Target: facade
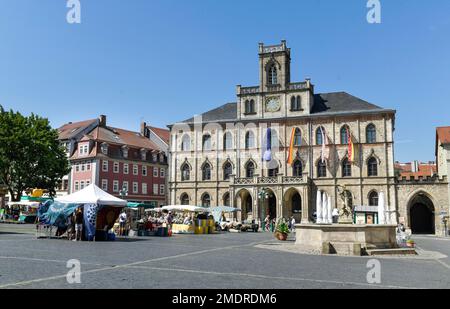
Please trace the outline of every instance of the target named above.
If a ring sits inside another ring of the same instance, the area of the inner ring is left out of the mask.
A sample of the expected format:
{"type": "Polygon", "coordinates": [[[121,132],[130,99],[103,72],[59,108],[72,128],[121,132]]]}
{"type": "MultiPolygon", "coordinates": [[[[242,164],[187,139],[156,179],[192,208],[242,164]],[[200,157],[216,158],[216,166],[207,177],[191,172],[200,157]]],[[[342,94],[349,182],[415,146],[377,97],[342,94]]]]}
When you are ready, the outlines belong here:
{"type": "Polygon", "coordinates": [[[382,191],[387,199],[390,222],[396,223],[396,180],[394,166],[394,139],[395,111],[377,106],[344,92],[315,94],[314,86],[309,79],[302,82],[290,82],[291,51],[283,40],[280,45],[268,46],[259,44],[259,85],[251,87],[237,86],[237,102],[226,104],[201,115],[170,126],[170,172],[169,187],[171,204],[185,204],[209,206],[228,205],[241,209],[240,219],[262,220],[267,215],[274,218],[295,216],[298,222],[306,223],[313,221],[317,192],[322,191],[331,196],[333,205],[342,209],[343,203],[340,192],[347,191],[353,206],[375,206],[382,191]],[[288,163],[291,141],[294,145],[292,162],[288,163]]]}
{"type": "Polygon", "coordinates": [[[164,150],[139,132],[135,132],[107,126],[106,116],[101,115],[96,123],[96,125],[74,144],[69,155],[69,159],[72,169],[69,177],[70,181],[68,185],[69,193],[76,192],[93,183],[109,193],[132,202],[146,203],[155,206],[166,205],[167,201],[166,179],[167,171],[167,157],[164,150]]]}

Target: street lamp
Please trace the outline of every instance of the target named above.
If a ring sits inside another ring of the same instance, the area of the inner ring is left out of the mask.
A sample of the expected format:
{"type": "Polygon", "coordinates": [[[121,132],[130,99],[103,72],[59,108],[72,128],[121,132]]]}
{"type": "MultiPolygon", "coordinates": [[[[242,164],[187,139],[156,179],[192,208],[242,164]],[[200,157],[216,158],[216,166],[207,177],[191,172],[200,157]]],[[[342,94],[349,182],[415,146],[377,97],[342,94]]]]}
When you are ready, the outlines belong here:
{"type": "MultiPolygon", "coordinates": [[[[259,191],[258,195],[259,201],[260,199],[261,211],[261,216],[260,220],[262,220],[260,226],[262,227],[263,225],[261,224],[265,224],[265,216],[266,218],[265,211],[265,201],[269,199],[271,197],[267,188],[263,188],[259,191]]],[[[262,229],[265,230],[265,227],[262,229]]]]}
{"type": "Polygon", "coordinates": [[[119,194],[122,199],[127,196],[128,196],[128,189],[125,187],[123,187],[122,190],[119,191],[119,194]]]}

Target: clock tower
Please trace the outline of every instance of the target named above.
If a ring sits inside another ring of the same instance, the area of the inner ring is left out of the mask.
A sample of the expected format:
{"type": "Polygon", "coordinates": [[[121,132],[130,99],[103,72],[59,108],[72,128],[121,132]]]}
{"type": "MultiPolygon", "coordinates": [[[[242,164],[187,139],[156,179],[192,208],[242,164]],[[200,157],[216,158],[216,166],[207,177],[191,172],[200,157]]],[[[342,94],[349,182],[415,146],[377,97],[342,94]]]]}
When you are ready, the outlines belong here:
{"type": "Polygon", "coordinates": [[[259,44],[259,55],[260,85],[262,92],[285,91],[290,82],[290,65],[291,61],[290,54],[290,48],[287,48],[286,41],[282,40],[280,45],[274,45],[266,46],[262,43],[259,44]]]}

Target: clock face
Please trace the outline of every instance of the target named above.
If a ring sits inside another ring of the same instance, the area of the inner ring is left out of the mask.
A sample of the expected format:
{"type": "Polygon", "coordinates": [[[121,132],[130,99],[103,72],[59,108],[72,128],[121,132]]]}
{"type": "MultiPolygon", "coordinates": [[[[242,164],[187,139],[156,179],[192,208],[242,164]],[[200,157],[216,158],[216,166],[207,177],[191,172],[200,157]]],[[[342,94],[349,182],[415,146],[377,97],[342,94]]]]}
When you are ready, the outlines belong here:
{"type": "Polygon", "coordinates": [[[266,111],[269,112],[276,112],[280,110],[281,106],[280,102],[278,98],[268,98],[266,101],[266,111]]]}

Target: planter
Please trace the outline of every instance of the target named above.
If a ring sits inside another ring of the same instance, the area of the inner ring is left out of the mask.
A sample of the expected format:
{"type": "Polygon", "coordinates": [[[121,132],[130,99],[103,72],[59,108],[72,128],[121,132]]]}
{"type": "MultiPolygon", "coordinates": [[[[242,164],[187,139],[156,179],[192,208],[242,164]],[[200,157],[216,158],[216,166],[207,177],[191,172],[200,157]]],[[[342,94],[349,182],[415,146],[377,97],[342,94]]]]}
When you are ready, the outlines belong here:
{"type": "Polygon", "coordinates": [[[288,236],[288,234],[279,232],[275,232],[275,236],[278,240],[282,241],[286,241],[288,236]]]}
{"type": "Polygon", "coordinates": [[[408,243],[407,241],[406,246],[409,248],[415,248],[415,243],[408,243]]]}

